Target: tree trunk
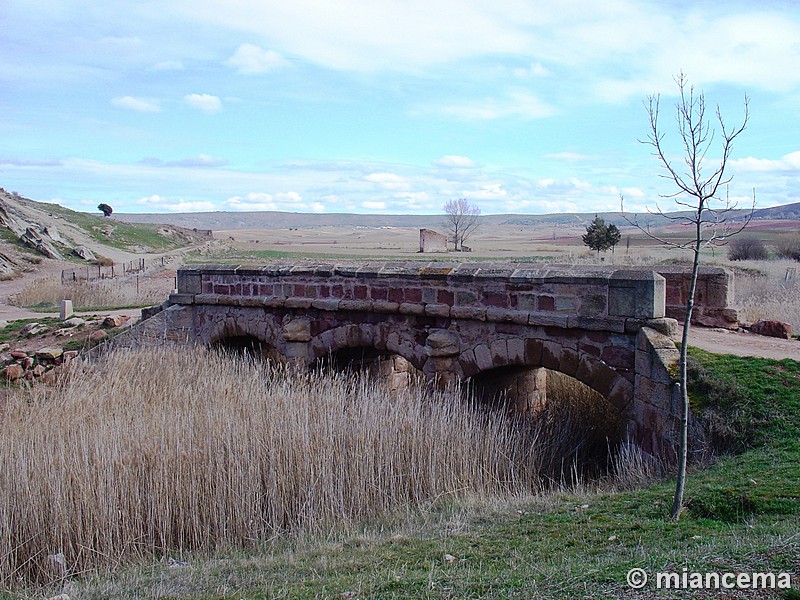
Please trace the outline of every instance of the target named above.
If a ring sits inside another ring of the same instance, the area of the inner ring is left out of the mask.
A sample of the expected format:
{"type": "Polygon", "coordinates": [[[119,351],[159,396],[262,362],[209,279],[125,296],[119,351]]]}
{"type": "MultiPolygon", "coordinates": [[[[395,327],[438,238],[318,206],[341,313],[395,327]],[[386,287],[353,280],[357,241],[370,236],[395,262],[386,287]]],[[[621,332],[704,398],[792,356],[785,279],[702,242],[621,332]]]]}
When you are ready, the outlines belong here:
{"type": "Polygon", "coordinates": [[[688,430],[689,410],[690,406],[687,385],[687,370],[688,340],[694,303],[694,298],[699,267],[701,244],[703,200],[701,201],[696,224],[696,230],[695,245],[693,249],[693,261],[691,278],[684,319],[679,361],[681,398],[680,429],[680,438],[678,456],[678,468],[676,478],[676,485],[671,512],[671,517],[674,521],[679,519],[683,506],[683,501],[685,490],[688,453],[688,430]]]}

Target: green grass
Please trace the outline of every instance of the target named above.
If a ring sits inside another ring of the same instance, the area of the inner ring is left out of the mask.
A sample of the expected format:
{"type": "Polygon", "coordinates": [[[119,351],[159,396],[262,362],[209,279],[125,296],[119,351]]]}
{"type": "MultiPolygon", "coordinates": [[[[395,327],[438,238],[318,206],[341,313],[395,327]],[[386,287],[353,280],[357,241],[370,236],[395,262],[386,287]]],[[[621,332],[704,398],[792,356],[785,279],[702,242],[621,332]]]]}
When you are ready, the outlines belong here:
{"type": "Polygon", "coordinates": [[[45,317],[40,319],[25,319],[10,321],[6,327],[0,329],[0,342],[7,342],[18,337],[19,332],[26,324],[34,322],[50,326],[61,322],[60,319],[52,317],[45,317]]]}
{"type": "MultiPolygon", "coordinates": [[[[187,564],[172,568],[163,561],[117,570],[112,576],[98,575],[78,585],[77,598],[142,597],[223,599],[290,598],[337,598],[350,591],[360,598],[563,598],[627,597],[630,592],[624,581],[628,570],[639,566],[652,574],[658,571],[775,572],[794,572],[793,591],[772,597],[797,599],[800,541],[800,363],[713,355],[691,348],[695,371],[691,392],[696,409],[707,419],[729,419],[733,423],[726,446],[730,451],[709,467],[691,469],[686,492],[687,509],[678,523],[668,520],[674,482],[667,481],[632,491],[571,492],[551,496],[472,502],[439,500],[426,511],[324,539],[296,539],[256,545],[247,551],[229,551],[213,556],[173,554],[187,564]]],[[[657,597],[686,598],[691,592],[674,592],[657,597]]],[[[648,593],[636,597],[656,597],[654,588],[646,588],[648,593]]]]}
{"type": "Polygon", "coordinates": [[[185,246],[185,242],[158,233],[159,225],[126,223],[96,215],[76,211],[54,204],[46,204],[48,210],[82,229],[95,240],[103,244],[128,251],[141,247],[153,252],[165,251],[185,246]],[[113,229],[109,236],[102,232],[109,228],[113,229]]]}
{"type": "Polygon", "coordinates": [[[257,263],[261,261],[280,260],[316,260],[329,261],[333,260],[350,261],[354,260],[383,262],[391,261],[450,262],[515,262],[546,263],[556,261],[558,257],[552,256],[520,257],[511,258],[474,256],[468,253],[452,253],[436,255],[427,254],[401,255],[360,255],[341,253],[333,253],[295,252],[271,250],[243,250],[226,249],[218,250],[211,255],[192,252],[188,253],[185,260],[186,264],[205,264],[217,262],[234,264],[245,263],[257,263]]]}

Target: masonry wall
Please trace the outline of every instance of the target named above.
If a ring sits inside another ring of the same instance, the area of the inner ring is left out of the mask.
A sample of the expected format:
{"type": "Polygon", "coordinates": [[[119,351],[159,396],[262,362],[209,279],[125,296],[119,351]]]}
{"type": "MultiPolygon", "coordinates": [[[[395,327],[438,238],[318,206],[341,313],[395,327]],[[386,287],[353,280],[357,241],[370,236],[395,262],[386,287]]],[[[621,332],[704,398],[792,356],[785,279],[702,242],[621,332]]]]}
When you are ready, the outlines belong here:
{"type": "MultiPolygon", "coordinates": [[[[692,318],[692,323],[698,325],[731,329],[738,329],[738,314],[734,306],[734,277],[730,271],[719,267],[699,267],[692,318]]],[[[686,266],[657,267],[657,272],[666,280],[666,301],[665,310],[666,316],[682,322],[685,315],[685,307],[688,299],[691,280],[691,268],[686,266]]]]}
{"type": "Polygon", "coordinates": [[[447,238],[443,235],[435,231],[428,229],[420,229],[420,236],[419,253],[444,253],[448,252],[447,243],[447,238]]]}

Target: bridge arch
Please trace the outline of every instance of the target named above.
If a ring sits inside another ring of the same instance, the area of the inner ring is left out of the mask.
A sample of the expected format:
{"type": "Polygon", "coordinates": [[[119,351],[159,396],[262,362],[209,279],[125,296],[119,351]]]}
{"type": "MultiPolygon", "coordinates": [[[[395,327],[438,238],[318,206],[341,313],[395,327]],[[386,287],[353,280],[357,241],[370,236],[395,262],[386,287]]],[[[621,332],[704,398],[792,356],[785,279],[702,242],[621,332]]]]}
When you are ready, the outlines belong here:
{"type": "Polygon", "coordinates": [[[495,368],[545,368],[569,375],[593,388],[629,418],[628,429],[633,439],[647,451],[659,454],[673,445],[675,375],[673,367],[678,353],[669,335],[676,321],[665,318],[666,279],[654,271],[599,267],[575,268],[520,264],[450,263],[357,263],[335,264],[283,263],[259,267],[210,265],[181,268],[178,273],[178,291],[155,317],[146,320],[128,338],[140,345],[145,337],[179,343],[211,343],[227,337],[251,336],[275,348],[287,361],[308,364],[331,352],[361,347],[402,356],[429,379],[445,386],[495,368]]]}

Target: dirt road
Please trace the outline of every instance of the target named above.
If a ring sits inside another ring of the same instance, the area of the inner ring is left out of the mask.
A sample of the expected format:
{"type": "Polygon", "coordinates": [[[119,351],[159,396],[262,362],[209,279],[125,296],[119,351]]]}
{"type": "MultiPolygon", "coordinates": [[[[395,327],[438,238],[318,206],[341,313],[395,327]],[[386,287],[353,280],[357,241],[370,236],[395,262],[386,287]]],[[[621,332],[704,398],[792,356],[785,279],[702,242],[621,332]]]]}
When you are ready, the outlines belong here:
{"type": "MultiPolygon", "coordinates": [[[[740,356],[749,356],[774,359],[778,360],[789,359],[800,361],[800,341],[796,339],[788,340],[768,337],[757,335],[744,331],[732,331],[720,329],[697,327],[691,327],[689,334],[689,345],[717,354],[730,354],[740,356]]],[[[676,342],[681,339],[682,328],[679,328],[679,332],[676,337],[676,342]]]]}

